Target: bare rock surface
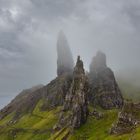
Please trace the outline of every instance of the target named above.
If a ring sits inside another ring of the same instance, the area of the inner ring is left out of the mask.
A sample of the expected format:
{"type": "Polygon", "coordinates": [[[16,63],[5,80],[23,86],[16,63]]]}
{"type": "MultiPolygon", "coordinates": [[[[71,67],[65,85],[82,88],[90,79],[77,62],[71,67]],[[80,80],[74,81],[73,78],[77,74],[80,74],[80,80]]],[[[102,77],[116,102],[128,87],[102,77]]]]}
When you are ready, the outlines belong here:
{"type": "Polygon", "coordinates": [[[88,83],[83,66],[83,63],[81,59],[80,61],[80,56],[78,56],[77,62],[75,67],[74,70],[73,74],[73,78],[70,90],[69,91],[66,96],[62,112],[60,118],[58,126],[61,127],[66,124],[71,126],[73,128],[77,128],[79,127],[86,122],[88,114],[88,83]]]}

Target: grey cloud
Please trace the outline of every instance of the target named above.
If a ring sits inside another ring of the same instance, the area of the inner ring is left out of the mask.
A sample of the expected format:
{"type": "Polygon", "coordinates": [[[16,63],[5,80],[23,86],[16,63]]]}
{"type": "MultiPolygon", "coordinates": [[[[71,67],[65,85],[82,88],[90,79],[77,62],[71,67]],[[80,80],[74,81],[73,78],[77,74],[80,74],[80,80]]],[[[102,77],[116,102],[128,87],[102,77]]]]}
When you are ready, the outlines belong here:
{"type": "Polygon", "coordinates": [[[65,17],[70,15],[75,9],[76,5],[76,1],[72,0],[67,1],[67,2],[64,0],[52,0],[54,1],[48,0],[39,0],[41,1],[35,0],[31,0],[34,9],[31,11],[35,12],[33,13],[40,17],[49,17],[51,19],[59,17],[65,17]]]}
{"type": "Polygon", "coordinates": [[[86,69],[88,69],[91,59],[97,50],[103,50],[107,55],[108,64],[117,72],[122,69],[135,68],[135,67],[140,68],[140,66],[137,61],[140,57],[139,55],[140,49],[139,45],[140,43],[139,38],[140,20],[140,4],[139,0],[132,1],[132,0],[68,0],[26,0],[22,1],[16,0],[0,0],[0,78],[0,95],[7,93],[16,93],[23,88],[27,88],[33,85],[42,83],[45,84],[47,83],[56,76],[56,46],[57,34],[62,28],[67,37],[75,59],[80,54],[84,60],[86,69]]]}

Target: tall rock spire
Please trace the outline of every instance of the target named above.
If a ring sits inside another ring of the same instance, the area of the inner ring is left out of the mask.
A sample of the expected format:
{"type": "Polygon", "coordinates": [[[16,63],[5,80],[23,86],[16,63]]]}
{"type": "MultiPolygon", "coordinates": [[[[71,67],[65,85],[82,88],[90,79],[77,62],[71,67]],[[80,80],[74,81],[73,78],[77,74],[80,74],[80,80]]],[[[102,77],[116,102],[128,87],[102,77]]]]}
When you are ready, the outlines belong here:
{"type": "Polygon", "coordinates": [[[73,71],[74,63],[71,51],[69,47],[68,42],[64,33],[62,32],[64,31],[60,31],[58,36],[57,45],[57,58],[58,56],[57,61],[57,75],[59,76],[65,73],[69,73],[69,72],[71,73],[73,71]]]}
{"type": "Polygon", "coordinates": [[[88,81],[83,67],[83,63],[79,55],[77,61],[75,68],[74,69],[73,75],[73,79],[70,90],[67,94],[65,98],[64,106],[62,114],[59,122],[60,128],[64,125],[69,125],[73,128],[77,128],[79,127],[86,122],[88,114],[88,81]]]}
{"type": "Polygon", "coordinates": [[[94,57],[93,58],[93,59],[90,66],[90,71],[89,76],[91,87],[91,98],[90,98],[93,103],[99,105],[105,109],[118,108],[122,107],[123,103],[123,98],[121,92],[115,79],[114,73],[113,73],[111,69],[107,67],[106,62],[106,58],[105,54],[101,52],[97,52],[96,56],[94,57]]]}

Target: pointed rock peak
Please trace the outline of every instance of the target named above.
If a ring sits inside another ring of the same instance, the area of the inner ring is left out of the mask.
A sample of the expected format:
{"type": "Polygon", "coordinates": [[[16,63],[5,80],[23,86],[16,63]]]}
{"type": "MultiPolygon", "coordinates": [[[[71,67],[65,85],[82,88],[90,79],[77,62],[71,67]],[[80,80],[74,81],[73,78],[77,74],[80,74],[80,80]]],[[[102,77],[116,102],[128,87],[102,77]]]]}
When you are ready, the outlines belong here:
{"type": "Polygon", "coordinates": [[[74,65],[74,63],[72,55],[68,42],[64,33],[62,32],[64,31],[60,31],[58,35],[57,46],[57,58],[58,56],[57,61],[57,74],[58,76],[62,75],[66,73],[71,73],[73,69],[74,65]]]}
{"type": "Polygon", "coordinates": [[[106,62],[106,56],[103,52],[99,51],[98,51],[95,57],[93,57],[93,59],[90,65],[90,71],[92,71],[94,69],[98,70],[98,69],[107,67],[106,62]]]}
{"type": "Polygon", "coordinates": [[[79,56],[78,56],[76,65],[74,69],[73,76],[73,78],[71,86],[69,91],[66,95],[64,104],[63,109],[63,111],[60,117],[60,119],[58,125],[59,128],[63,128],[66,125],[70,125],[71,128],[77,128],[79,127],[86,122],[88,114],[88,83],[87,78],[84,72],[83,63],[79,56]]]}
{"type": "Polygon", "coordinates": [[[76,65],[74,69],[74,73],[84,73],[85,74],[83,63],[84,62],[80,59],[80,55],[79,57],[78,55],[76,65]]]}

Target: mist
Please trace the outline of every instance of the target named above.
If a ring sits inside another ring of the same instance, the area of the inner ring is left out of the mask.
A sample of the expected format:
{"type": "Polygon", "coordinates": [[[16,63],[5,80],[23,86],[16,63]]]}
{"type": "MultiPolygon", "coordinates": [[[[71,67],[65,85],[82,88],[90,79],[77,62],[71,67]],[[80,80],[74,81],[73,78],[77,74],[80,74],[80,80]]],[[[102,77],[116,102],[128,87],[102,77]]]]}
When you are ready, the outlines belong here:
{"type": "Polygon", "coordinates": [[[135,85],[140,86],[140,78],[139,74],[140,66],[139,59],[140,61],[140,38],[139,40],[140,32],[140,0],[131,1],[133,0],[85,0],[71,0],[67,1],[63,0],[26,0],[22,1],[16,0],[0,0],[0,78],[0,98],[7,96],[14,96],[22,90],[38,84],[46,84],[56,77],[57,73],[57,47],[56,49],[58,34],[62,29],[67,38],[74,60],[75,60],[79,54],[84,62],[84,66],[87,71],[89,71],[89,66],[93,57],[96,53],[99,50],[105,53],[107,58],[107,65],[114,71],[115,75],[123,77],[135,85]]]}

